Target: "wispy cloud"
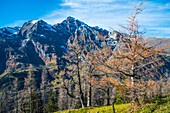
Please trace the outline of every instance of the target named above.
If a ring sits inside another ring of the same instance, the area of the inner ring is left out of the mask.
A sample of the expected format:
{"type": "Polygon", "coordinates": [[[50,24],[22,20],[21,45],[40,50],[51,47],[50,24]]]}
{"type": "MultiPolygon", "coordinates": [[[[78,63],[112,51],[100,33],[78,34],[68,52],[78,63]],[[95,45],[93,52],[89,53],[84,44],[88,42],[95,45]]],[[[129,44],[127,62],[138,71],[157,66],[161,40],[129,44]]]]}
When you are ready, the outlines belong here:
{"type": "MultiPolygon", "coordinates": [[[[121,30],[121,27],[117,24],[126,24],[127,17],[130,15],[130,11],[132,10],[134,6],[138,6],[137,5],[140,0],[62,0],[62,3],[60,4],[61,8],[57,8],[50,13],[41,17],[39,17],[39,19],[43,19],[49,23],[51,24],[55,24],[62,21],[68,17],[68,16],[72,16],[86,23],[91,26],[98,26],[109,30],[110,27],[116,30],[121,30]]],[[[148,32],[149,33],[145,35],[155,35],[159,34],[159,36],[161,36],[170,37],[170,2],[164,3],[160,2],[156,2],[153,0],[149,0],[144,3],[143,7],[145,8],[142,14],[139,15],[138,20],[141,25],[142,28],[146,28],[148,32]]],[[[8,25],[9,26],[19,26],[23,24],[26,20],[20,20],[8,25]]]]}
{"type": "Polygon", "coordinates": [[[98,25],[102,27],[108,28],[113,22],[116,23],[118,18],[123,20],[122,16],[123,17],[126,17],[127,15],[126,10],[132,8],[130,5],[123,5],[115,0],[78,0],[64,0],[62,4],[61,5],[63,8],[59,10],[58,9],[43,17],[41,18],[45,18],[47,21],[50,20],[49,22],[53,19],[51,18],[55,19],[53,20],[61,18],[64,19],[68,16],[72,16],[86,22],[87,23],[91,25],[98,25]],[[120,17],[122,18],[119,18],[120,17]]]}
{"type": "MultiPolygon", "coordinates": [[[[54,23],[60,22],[68,16],[72,16],[83,21],[92,26],[99,26],[108,29],[111,27],[117,30],[121,29],[118,24],[125,24],[127,16],[129,16],[130,12],[133,8],[135,6],[136,6],[139,1],[129,0],[78,0],[63,0],[63,3],[61,4],[62,8],[58,10],[58,9],[53,11],[49,14],[42,17],[43,18],[48,22],[52,23],[50,24],[56,24],[54,23]]],[[[170,8],[170,4],[168,3],[165,4],[159,3],[152,1],[146,1],[144,4],[145,10],[144,10],[142,15],[139,15],[139,22],[142,26],[143,28],[147,28],[148,30],[148,35],[151,34],[158,33],[163,36],[167,36],[166,35],[170,37],[169,32],[170,27],[166,27],[170,25],[170,12],[169,14],[170,8]],[[149,28],[153,28],[151,29],[149,31],[149,28]]]]}
{"type": "Polygon", "coordinates": [[[24,22],[28,21],[26,20],[20,20],[16,21],[13,23],[6,25],[7,26],[11,27],[22,26],[24,22]]]}

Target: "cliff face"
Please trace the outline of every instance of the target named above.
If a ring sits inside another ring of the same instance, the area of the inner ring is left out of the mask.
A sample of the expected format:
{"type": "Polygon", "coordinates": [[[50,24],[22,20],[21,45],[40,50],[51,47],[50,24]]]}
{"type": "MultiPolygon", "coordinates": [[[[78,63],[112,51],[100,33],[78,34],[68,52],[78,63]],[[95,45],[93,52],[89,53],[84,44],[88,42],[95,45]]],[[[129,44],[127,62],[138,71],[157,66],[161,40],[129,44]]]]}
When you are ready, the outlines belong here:
{"type": "Polygon", "coordinates": [[[15,70],[19,68],[24,68],[28,66],[29,64],[33,64],[35,66],[45,65],[53,59],[60,58],[63,54],[66,48],[66,43],[68,42],[69,38],[74,36],[77,35],[81,35],[81,33],[83,33],[88,37],[89,35],[95,40],[99,33],[100,34],[101,34],[108,37],[114,34],[110,34],[109,36],[109,32],[100,28],[96,27],[91,27],[84,23],[72,17],[68,17],[67,19],[60,23],[53,25],[53,26],[49,24],[42,20],[35,20],[26,22],[22,27],[17,27],[13,28],[9,27],[5,27],[0,29],[0,75],[1,74],[6,70],[14,71],[15,70]]]}

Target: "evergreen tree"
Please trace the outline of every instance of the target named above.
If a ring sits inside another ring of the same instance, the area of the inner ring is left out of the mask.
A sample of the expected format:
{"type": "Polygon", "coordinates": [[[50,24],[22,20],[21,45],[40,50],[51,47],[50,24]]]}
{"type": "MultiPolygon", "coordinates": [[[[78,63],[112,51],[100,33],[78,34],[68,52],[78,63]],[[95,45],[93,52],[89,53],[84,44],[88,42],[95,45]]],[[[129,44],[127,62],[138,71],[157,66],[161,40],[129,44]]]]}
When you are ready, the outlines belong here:
{"type": "Polygon", "coordinates": [[[42,113],[43,109],[42,110],[43,106],[43,103],[40,95],[38,90],[35,92],[31,92],[31,100],[33,100],[29,103],[28,110],[27,112],[34,113],[42,113]],[[32,106],[32,109],[29,108],[32,106]]]}
{"type": "Polygon", "coordinates": [[[52,94],[52,91],[50,91],[48,98],[48,102],[46,108],[46,112],[50,113],[48,112],[54,112],[58,110],[57,101],[56,93],[52,94]]]}

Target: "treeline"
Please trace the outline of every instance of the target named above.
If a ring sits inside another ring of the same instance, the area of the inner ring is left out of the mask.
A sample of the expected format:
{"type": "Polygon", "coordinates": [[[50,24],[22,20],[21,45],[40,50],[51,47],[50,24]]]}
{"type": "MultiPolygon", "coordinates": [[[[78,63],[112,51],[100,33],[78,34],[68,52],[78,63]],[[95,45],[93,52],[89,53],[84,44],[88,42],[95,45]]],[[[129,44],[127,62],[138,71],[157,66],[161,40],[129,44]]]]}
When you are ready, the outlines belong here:
{"type": "MultiPolygon", "coordinates": [[[[24,113],[43,113],[41,112],[48,113],[53,112],[61,110],[70,109],[80,108],[82,107],[82,103],[79,97],[79,87],[75,84],[77,84],[75,80],[73,84],[73,81],[71,79],[67,78],[64,82],[69,84],[62,85],[64,84],[59,78],[55,80],[54,85],[48,84],[50,83],[45,82],[47,71],[46,69],[43,70],[42,75],[43,78],[41,84],[41,88],[39,89],[36,88],[36,82],[34,78],[34,73],[33,69],[30,68],[28,72],[27,78],[25,80],[25,86],[24,90],[17,90],[18,86],[20,83],[17,79],[13,81],[13,85],[11,90],[1,91],[0,96],[0,112],[3,113],[9,112],[24,113]],[[69,87],[67,91],[65,87],[69,87]]],[[[117,104],[119,104],[133,102],[132,91],[132,89],[128,88],[130,89],[120,86],[118,87],[112,84],[102,77],[100,77],[104,75],[97,76],[99,75],[91,75],[94,76],[96,81],[89,81],[91,80],[82,75],[81,77],[81,81],[82,87],[81,85],[84,101],[84,107],[87,106],[100,106],[111,105],[112,103],[117,104]]],[[[155,81],[151,81],[151,80],[144,84],[138,93],[138,98],[140,102],[141,105],[147,103],[151,103],[152,101],[151,99],[156,97],[160,97],[164,95],[168,95],[170,91],[169,85],[170,81],[170,79],[162,78],[159,80],[155,81]]],[[[124,76],[122,76],[122,82],[125,82],[127,78],[124,76]]],[[[167,72],[164,76],[168,76],[167,72]]],[[[77,79],[76,76],[75,79],[77,79]]]]}
{"type": "Polygon", "coordinates": [[[48,77],[48,73],[46,68],[43,69],[41,77],[41,82],[39,88],[37,85],[37,81],[35,76],[34,70],[32,66],[30,66],[28,71],[27,78],[25,78],[24,85],[23,89],[20,89],[19,85],[23,84],[22,81],[18,81],[18,78],[14,78],[16,79],[12,81],[14,82],[8,86],[7,89],[1,90],[0,95],[0,113],[13,112],[19,113],[17,112],[26,113],[40,113],[45,112],[43,113],[56,111],[58,110],[57,99],[57,91],[53,91],[50,84],[49,83],[48,77]]]}

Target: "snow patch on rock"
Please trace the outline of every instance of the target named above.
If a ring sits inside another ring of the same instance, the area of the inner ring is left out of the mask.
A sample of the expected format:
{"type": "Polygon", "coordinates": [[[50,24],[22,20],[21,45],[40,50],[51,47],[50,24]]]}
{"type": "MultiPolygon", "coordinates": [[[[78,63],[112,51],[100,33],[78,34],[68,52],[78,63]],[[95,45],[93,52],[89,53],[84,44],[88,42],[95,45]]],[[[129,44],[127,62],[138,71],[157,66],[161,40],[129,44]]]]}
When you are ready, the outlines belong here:
{"type": "Polygon", "coordinates": [[[8,27],[6,28],[10,33],[15,34],[19,33],[17,32],[19,31],[8,27]]]}
{"type": "Polygon", "coordinates": [[[38,20],[32,20],[31,23],[34,24],[38,22],[38,20]]]}

